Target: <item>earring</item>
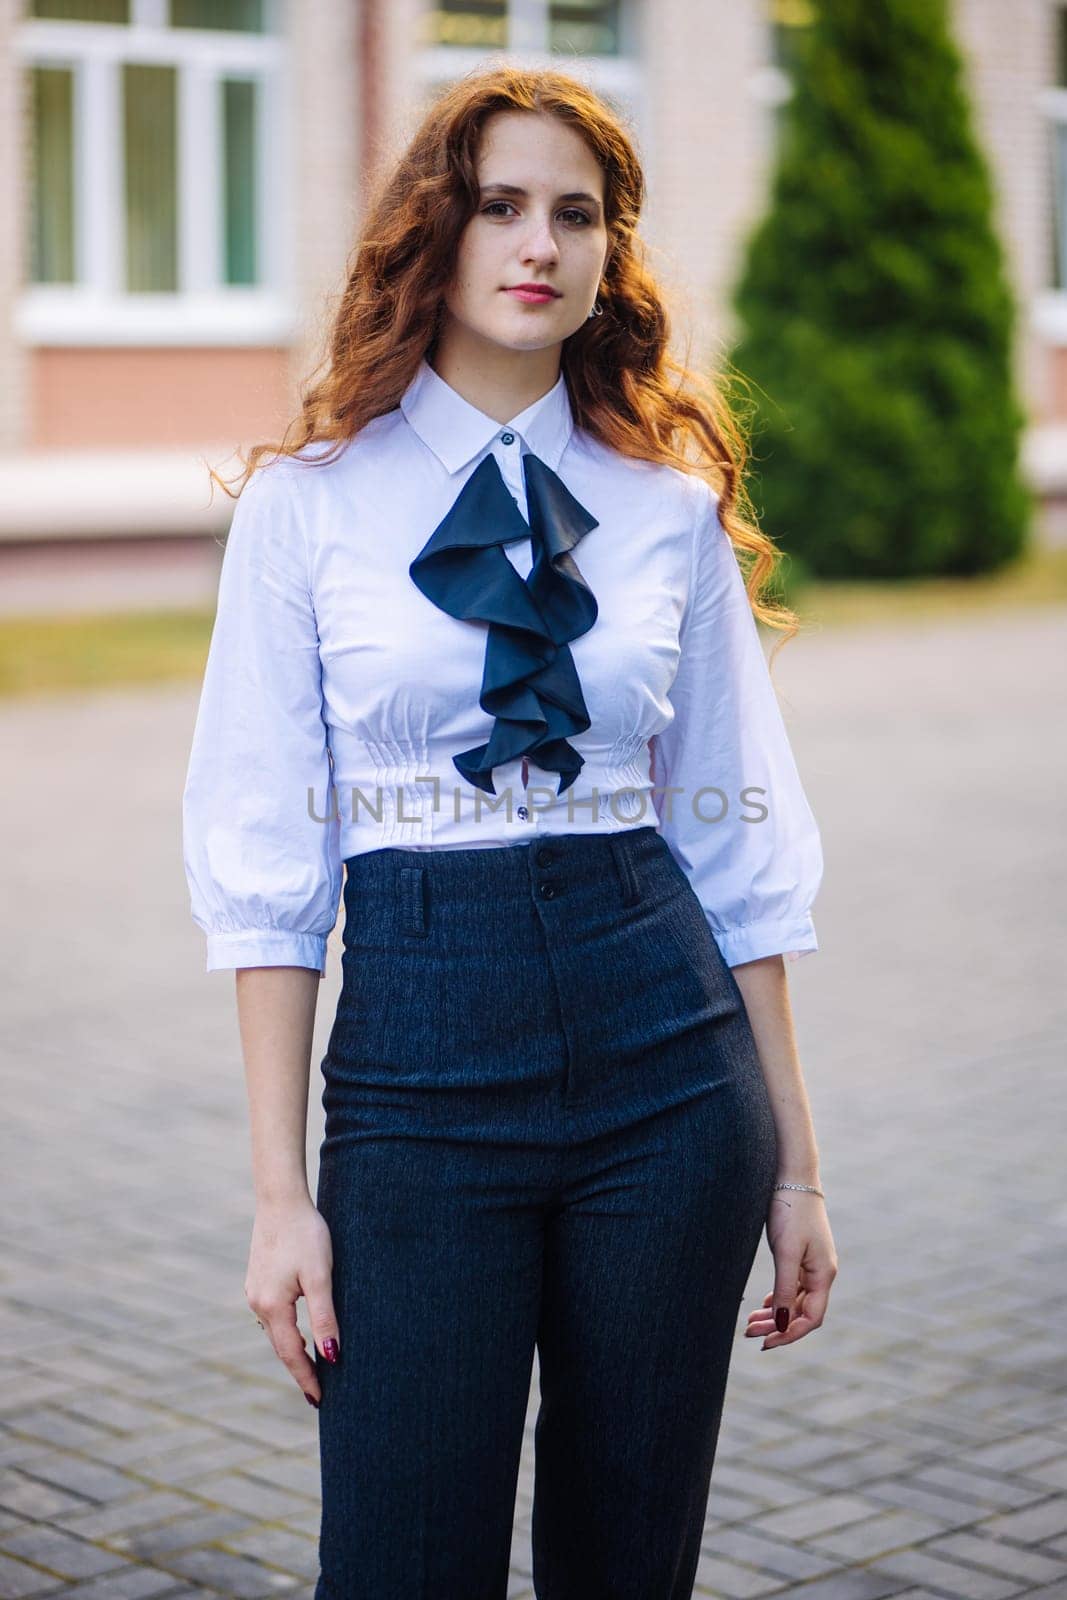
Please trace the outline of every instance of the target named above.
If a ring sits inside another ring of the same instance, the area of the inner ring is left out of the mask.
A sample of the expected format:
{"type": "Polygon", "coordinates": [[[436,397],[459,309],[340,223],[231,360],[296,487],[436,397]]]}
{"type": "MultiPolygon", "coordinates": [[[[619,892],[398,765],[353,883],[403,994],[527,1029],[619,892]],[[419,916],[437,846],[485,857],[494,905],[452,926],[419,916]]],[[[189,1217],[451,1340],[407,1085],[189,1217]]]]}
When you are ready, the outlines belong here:
{"type": "Polygon", "coordinates": [[[603,314],[603,308],[598,299],[594,304],[592,310],[588,313],[587,320],[595,316],[599,316],[603,314]]]}

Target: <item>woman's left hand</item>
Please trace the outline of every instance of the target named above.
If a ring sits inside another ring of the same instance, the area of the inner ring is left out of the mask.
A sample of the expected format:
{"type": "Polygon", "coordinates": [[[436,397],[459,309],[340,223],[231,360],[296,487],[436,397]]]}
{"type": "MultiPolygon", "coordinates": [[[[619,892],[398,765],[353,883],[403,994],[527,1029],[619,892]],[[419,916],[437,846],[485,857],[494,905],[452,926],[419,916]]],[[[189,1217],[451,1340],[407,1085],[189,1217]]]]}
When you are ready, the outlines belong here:
{"type": "Polygon", "coordinates": [[[766,1226],[775,1266],[774,1288],[763,1300],[762,1307],[750,1312],[745,1338],[763,1337],[762,1350],[793,1343],[823,1324],[831,1286],[839,1268],[824,1198],[801,1190],[777,1191],[772,1200],[766,1226]]]}

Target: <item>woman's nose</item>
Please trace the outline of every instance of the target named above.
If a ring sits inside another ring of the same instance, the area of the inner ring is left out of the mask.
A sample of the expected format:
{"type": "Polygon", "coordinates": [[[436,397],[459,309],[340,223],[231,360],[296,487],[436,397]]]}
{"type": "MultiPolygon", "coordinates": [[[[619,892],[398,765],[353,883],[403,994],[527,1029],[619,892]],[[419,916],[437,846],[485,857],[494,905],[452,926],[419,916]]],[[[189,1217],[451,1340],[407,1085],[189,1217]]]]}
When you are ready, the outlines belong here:
{"type": "Polygon", "coordinates": [[[541,223],[532,225],[524,243],[524,256],[529,259],[552,260],[558,256],[558,246],[550,224],[547,220],[541,223]]]}

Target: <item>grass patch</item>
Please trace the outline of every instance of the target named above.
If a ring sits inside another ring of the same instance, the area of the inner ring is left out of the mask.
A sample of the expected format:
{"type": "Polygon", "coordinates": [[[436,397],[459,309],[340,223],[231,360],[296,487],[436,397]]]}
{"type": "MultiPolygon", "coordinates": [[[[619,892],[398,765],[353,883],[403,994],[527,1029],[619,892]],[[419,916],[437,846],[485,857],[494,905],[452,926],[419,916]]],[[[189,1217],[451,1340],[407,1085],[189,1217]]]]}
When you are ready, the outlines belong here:
{"type": "Polygon", "coordinates": [[[178,681],[195,683],[202,675],[212,628],[213,612],[197,609],[106,614],[0,618],[0,695],[7,697],[42,692],[178,681]]]}
{"type": "MultiPolygon", "coordinates": [[[[202,677],[213,623],[212,610],[197,608],[171,611],[0,618],[0,696],[11,698],[29,694],[170,682],[198,683],[202,677]]],[[[1067,605],[1067,547],[1038,545],[998,574],[971,579],[934,578],[875,582],[813,581],[787,588],[788,603],[800,611],[803,634],[837,627],[905,623],[1047,605],[1067,605]]]]}
{"type": "Polygon", "coordinates": [[[876,625],[937,620],[980,613],[1067,603],[1067,546],[1038,545],[1030,549],[1020,559],[996,573],[967,578],[923,578],[867,582],[815,580],[787,588],[787,602],[802,614],[802,631],[841,626],[876,625]]]}

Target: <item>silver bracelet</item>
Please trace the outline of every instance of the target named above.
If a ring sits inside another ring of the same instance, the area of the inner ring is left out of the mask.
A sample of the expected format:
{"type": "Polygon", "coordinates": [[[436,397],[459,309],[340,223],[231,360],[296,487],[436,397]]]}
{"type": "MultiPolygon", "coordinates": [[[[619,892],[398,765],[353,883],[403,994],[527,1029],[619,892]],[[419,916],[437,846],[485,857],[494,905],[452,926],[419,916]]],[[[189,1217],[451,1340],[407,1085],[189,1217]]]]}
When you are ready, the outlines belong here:
{"type": "Polygon", "coordinates": [[[775,1184],[775,1190],[784,1189],[798,1190],[804,1192],[810,1192],[825,1198],[823,1191],[811,1185],[785,1182],[781,1182],[775,1184]]]}

